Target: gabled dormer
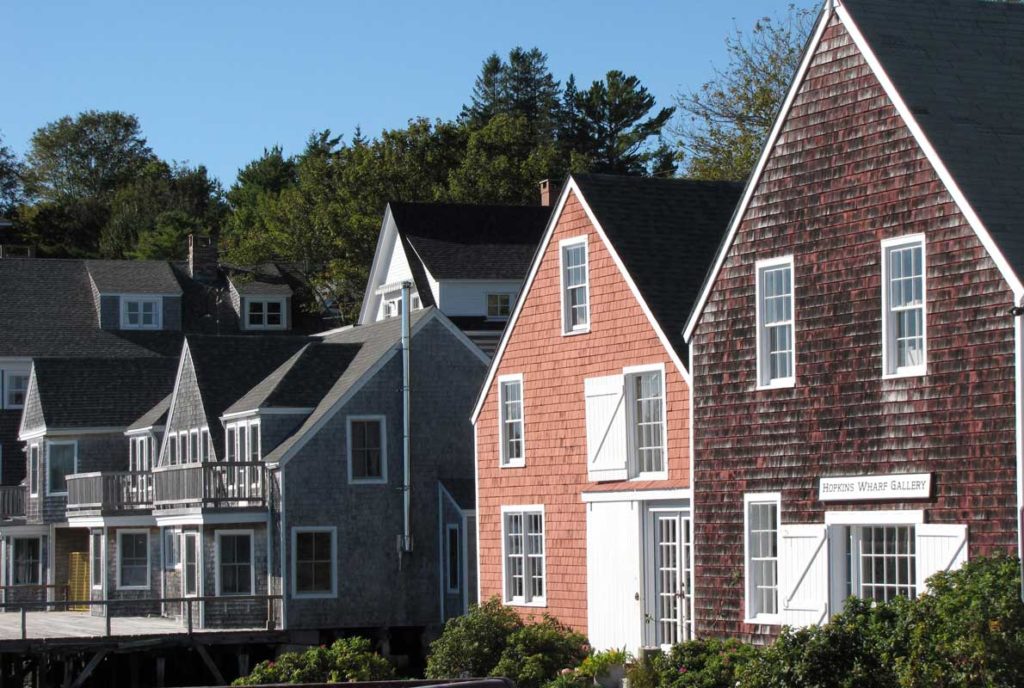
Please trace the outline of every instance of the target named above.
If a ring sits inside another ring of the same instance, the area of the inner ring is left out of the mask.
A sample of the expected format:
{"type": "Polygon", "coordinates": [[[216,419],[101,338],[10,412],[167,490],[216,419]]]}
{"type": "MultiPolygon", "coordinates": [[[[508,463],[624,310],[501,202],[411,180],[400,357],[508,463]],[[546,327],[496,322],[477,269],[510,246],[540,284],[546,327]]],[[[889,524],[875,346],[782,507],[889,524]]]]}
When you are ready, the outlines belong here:
{"type": "Polygon", "coordinates": [[[180,331],[182,327],[182,289],[169,263],[162,261],[136,261],[88,260],[86,265],[99,324],[102,329],[114,331],[180,331]]]}
{"type": "Polygon", "coordinates": [[[292,316],[291,311],[294,294],[287,277],[275,263],[266,263],[250,268],[232,268],[227,271],[230,300],[239,322],[239,329],[243,331],[286,331],[292,329],[292,316]]]}

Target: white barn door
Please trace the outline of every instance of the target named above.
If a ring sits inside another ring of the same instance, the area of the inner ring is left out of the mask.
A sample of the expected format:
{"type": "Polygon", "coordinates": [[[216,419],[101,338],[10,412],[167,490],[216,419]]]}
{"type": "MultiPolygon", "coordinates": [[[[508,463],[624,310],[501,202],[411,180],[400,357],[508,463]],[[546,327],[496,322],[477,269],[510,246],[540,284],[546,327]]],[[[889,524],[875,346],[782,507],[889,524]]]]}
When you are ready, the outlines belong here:
{"type": "Polygon", "coordinates": [[[828,530],[824,524],[782,525],[779,534],[779,581],[780,611],[783,624],[798,627],[819,624],[827,620],[829,605],[829,563],[828,530]]]}
{"type": "Polygon", "coordinates": [[[935,573],[958,569],[968,558],[967,524],[918,524],[916,528],[916,583],[918,595],[926,591],[926,579],[935,573]]]}

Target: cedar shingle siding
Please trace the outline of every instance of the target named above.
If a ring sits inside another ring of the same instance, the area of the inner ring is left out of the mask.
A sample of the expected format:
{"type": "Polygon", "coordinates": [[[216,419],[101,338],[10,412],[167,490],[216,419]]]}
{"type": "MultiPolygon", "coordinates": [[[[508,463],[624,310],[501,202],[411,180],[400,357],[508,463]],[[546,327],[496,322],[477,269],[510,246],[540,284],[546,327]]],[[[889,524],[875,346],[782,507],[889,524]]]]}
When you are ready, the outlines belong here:
{"type": "MultiPolygon", "coordinates": [[[[764,641],[778,628],[743,625],[743,493],[782,491],[782,523],[822,523],[824,508],[817,498],[819,476],[920,472],[933,474],[933,497],[925,502],[875,504],[878,509],[925,508],[925,522],[969,524],[970,557],[1016,546],[1014,400],[1014,340],[1011,291],[931,167],[844,28],[834,17],[823,37],[716,281],[693,337],[695,401],[695,564],[697,633],[706,636],[734,635],[764,641]],[[914,233],[926,236],[928,372],[924,377],[882,380],[880,240],[914,233]],[[794,255],[796,384],[794,388],[756,391],[755,260],[794,255]]],[[[862,504],[830,505],[829,510],[868,508],[862,504]]]]}

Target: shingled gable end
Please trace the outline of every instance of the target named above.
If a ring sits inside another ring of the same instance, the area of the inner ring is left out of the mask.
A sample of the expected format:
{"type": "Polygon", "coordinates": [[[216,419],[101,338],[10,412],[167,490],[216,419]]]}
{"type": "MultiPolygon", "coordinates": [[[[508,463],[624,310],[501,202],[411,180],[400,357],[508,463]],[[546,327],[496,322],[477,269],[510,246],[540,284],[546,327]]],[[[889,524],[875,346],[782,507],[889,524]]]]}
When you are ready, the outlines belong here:
{"type": "Polygon", "coordinates": [[[849,0],[826,6],[785,104],[684,332],[691,349],[694,397],[694,562],[696,633],[766,641],[784,624],[799,626],[826,621],[849,594],[883,599],[920,593],[929,574],[957,566],[970,556],[1018,548],[1021,322],[1011,309],[1024,295],[1019,278],[1020,195],[1008,194],[1001,178],[1024,163],[1024,137],[1007,117],[1024,99],[1018,80],[998,88],[993,78],[1023,66],[1024,8],[970,0],[918,1],[849,0]]]}
{"type": "Polygon", "coordinates": [[[526,616],[543,610],[587,634],[595,647],[639,647],[690,637],[690,543],[689,376],[678,331],[739,194],[739,185],[585,175],[571,178],[563,188],[473,414],[476,432],[478,541],[481,600],[496,596],[526,616]],[[585,288],[583,299],[566,291],[566,279],[585,288]],[[573,304],[585,303],[587,314],[568,321],[573,304]],[[657,429],[638,433],[642,413],[657,429]],[[663,557],[677,552],[676,567],[663,557]],[[679,270],[692,261],[696,270],[679,270]],[[658,565],[665,575],[653,576],[658,565]]]}

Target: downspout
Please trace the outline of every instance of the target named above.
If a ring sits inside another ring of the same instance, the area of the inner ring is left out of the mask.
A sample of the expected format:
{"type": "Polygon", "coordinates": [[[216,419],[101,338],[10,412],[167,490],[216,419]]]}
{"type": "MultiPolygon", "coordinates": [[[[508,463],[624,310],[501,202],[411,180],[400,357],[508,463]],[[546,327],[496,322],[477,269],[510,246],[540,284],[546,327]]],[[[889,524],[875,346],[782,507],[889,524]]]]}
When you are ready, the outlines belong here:
{"type": "Polygon", "coordinates": [[[411,376],[410,353],[410,334],[411,324],[410,303],[411,281],[403,281],[402,288],[401,338],[403,374],[402,392],[403,404],[403,505],[404,513],[403,532],[400,544],[400,551],[406,553],[412,552],[411,519],[411,395],[410,380],[411,376]]]}

